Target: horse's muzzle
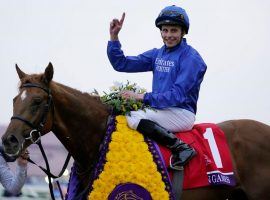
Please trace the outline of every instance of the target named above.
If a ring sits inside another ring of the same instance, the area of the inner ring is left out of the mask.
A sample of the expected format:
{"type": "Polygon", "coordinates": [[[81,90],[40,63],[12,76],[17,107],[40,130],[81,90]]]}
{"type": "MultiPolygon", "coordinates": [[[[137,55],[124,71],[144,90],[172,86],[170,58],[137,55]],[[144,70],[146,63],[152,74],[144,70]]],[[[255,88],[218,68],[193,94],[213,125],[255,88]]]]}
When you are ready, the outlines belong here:
{"type": "Polygon", "coordinates": [[[5,138],[2,138],[3,147],[5,154],[6,154],[11,157],[15,157],[14,156],[18,157],[19,153],[21,149],[21,146],[18,139],[14,135],[10,135],[5,138]]]}

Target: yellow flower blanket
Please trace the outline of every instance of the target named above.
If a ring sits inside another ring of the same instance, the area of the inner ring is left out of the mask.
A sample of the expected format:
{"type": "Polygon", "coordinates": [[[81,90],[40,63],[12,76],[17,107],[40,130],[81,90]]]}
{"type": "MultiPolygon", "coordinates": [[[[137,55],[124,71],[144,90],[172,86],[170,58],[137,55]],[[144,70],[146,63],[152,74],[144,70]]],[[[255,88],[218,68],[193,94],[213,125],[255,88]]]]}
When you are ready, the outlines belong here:
{"type": "Polygon", "coordinates": [[[93,183],[92,189],[89,195],[88,199],[92,200],[121,199],[142,199],[165,200],[171,199],[170,186],[166,186],[163,180],[165,171],[159,172],[154,156],[149,151],[150,147],[145,141],[143,136],[136,131],[129,128],[124,116],[116,116],[116,130],[112,133],[111,138],[105,158],[105,162],[103,168],[98,177],[93,183]],[[141,196],[143,193],[149,196],[145,198],[141,196]],[[136,193],[137,188],[142,191],[136,193]]]}

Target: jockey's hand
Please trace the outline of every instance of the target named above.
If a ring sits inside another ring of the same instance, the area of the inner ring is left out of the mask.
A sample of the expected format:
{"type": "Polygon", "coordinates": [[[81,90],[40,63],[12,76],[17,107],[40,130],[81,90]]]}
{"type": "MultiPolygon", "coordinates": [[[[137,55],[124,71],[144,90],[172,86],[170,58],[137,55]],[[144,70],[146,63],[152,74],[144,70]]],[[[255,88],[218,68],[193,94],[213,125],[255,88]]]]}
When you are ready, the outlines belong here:
{"type": "Polygon", "coordinates": [[[143,100],[144,96],[144,94],[139,94],[132,91],[126,90],[128,91],[123,91],[119,94],[123,97],[121,98],[128,99],[133,98],[137,100],[143,100]]]}
{"type": "Polygon", "coordinates": [[[26,166],[28,162],[28,160],[27,160],[29,157],[29,153],[27,149],[25,151],[21,153],[20,157],[18,157],[17,162],[19,166],[26,166]]]}
{"type": "Polygon", "coordinates": [[[110,24],[110,37],[111,41],[119,40],[118,39],[118,35],[120,31],[122,28],[123,23],[125,18],[125,13],[123,13],[121,18],[120,20],[116,19],[116,18],[111,21],[110,24]]]}

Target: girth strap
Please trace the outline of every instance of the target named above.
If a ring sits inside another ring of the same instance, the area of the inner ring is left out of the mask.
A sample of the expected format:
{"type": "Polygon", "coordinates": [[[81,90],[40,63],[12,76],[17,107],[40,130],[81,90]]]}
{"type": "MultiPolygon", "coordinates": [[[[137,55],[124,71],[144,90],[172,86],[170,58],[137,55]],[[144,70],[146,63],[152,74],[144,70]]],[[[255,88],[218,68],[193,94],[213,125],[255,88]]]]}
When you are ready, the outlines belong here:
{"type": "Polygon", "coordinates": [[[182,169],[175,170],[174,168],[173,175],[173,179],[172,184],[173,192],[175,196],[175,198],[176,200],[180,200],[182,195],[183,188],[184,174],[184,167],[180,168],[182,169]]]}

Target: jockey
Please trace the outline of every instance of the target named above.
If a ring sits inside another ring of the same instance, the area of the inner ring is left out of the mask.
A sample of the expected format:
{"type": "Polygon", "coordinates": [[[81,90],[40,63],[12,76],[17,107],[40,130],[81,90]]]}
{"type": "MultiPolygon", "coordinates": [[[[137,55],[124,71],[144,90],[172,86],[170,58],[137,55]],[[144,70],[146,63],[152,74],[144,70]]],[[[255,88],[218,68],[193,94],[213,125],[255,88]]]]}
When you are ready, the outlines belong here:
{"type": "Polygon", "coordinates": [[[141,100],[156,110],[151,109],[131,111],[130,116],[126,116],[128,124],[131,128],[137,130],[146,136],[169,148],[172,152],[173,157],[172,162],[172,166],[184,166],[196,153],[194,149],[176,137],[173,132],[187,131],[192,129],[194,124],[200,87],[202,81],[207,67],[203,60],[197,51],[189,45],[184,37],[188,33],[189,27],[189,19],[184,9],[173,5],[164,8],[155,20],[155,25],[159,28],[164,45],[160,49],[155,48],[145,52],[137,56],[125,56],[121,48],[118,36],[123,24],[125,17],[124,12],[121,19],[113,19],[110,25],[110,41],[108,42],[107,51],[108,57],[114,69],[121,72],[142,72],[153,71],[152,91],[144,94],[138,94],[131,91],[125,91],[121,93],[123,98],[133,98],[141,100]]]}

